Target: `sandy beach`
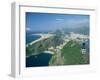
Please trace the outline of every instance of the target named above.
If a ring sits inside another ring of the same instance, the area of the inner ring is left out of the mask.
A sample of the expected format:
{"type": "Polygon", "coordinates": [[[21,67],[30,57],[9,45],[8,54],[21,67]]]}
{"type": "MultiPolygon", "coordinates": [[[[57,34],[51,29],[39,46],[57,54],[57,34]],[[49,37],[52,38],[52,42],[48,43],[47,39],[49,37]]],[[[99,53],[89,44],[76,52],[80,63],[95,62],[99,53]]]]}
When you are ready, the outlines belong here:
{"type": "Polygon", "coordinates": [[[51,51],[44,51],[44,53],[48,53],[53,54],[55,53],[51,51]]]}
{"type": "Polygon", "coordinates": [[[36,40],[31,42],[32,43],[28,43],[31,45],[37,42],[48,38],[54,35],[52,34],[44,34],[38,33],[40,34],[31,34],[33,35],[37,35],[42,36],[40,38],[36,40]]]}

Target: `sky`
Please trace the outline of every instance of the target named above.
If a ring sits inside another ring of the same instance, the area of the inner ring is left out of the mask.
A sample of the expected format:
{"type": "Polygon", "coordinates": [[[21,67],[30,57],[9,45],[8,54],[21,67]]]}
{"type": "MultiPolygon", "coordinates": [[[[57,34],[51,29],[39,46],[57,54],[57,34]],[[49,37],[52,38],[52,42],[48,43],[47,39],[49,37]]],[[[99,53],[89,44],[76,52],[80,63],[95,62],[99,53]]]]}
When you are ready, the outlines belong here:
{"type": "Polygon", "coordinates": [[[60,14],[56,13],[58,14],[52,13],[38,13],[30,12],[26,12],[26,31],[31,31],[35,32],[44,31],[54,31],[58,29],[72,28],[76,28],[89,27],[89,15],[85,15],[73,14],[60,14]]]}

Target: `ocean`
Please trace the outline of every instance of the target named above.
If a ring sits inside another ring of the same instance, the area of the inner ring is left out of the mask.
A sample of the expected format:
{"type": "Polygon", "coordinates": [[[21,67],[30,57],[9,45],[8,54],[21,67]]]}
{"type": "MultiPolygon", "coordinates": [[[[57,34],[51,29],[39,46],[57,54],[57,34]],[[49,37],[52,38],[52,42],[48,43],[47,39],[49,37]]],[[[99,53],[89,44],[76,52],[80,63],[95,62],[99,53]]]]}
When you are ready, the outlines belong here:
{"type": "Polygon", "coordinates": [[[33,55],[31,56],[26,58],[26,67],[37,67],[44,66],[48,66],[51,58],[52,56],[52,54],[48,53],[42,53],[37,55],[33,55]]]}
{"type": "Polygon", "coordinates": [[[35,40],[40,38],[42,36],[36,35],[32,35],[36,33],[29,32],[27,33],[26,34],[26,44],[30,43],[35,40]]]}

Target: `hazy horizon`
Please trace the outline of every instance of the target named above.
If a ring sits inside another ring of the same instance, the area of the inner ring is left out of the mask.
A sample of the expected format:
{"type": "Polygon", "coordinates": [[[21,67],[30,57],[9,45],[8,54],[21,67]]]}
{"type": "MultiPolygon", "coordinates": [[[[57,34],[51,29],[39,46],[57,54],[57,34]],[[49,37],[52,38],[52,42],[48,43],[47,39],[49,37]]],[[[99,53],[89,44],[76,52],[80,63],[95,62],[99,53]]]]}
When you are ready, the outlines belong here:
{"type": "Polygon", "coordinates": [[[75,29],[79,29],[84,28],[88,29],[89,27],[89,15],[85,15],[73,14],[62,14],[48,13],[38,13],[30,12],[26,12],[26,31],[31,31],[35,32],[44,31],[54,31],[58,29],[73,29],[71,30],[75,29]]]}

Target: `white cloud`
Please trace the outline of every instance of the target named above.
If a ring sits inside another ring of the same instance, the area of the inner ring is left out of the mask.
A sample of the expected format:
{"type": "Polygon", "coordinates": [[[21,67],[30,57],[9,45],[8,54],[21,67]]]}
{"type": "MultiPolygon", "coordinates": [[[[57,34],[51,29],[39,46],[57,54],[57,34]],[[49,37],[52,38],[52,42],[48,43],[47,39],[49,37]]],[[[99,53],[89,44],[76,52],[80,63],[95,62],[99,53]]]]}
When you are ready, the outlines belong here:
{"type": "Polygon", "coordinates": [[[30,28],[28,27],[27,26],[26,31],[30,31],[30,28]]]}
{"type": "Polygon", "coordinates": [[[60,21],[64,20],[65,19],[61,19],[59,18],[55,20],[60,21]]]}

